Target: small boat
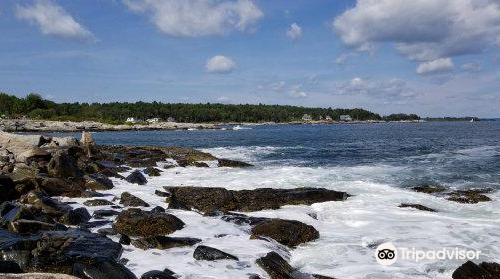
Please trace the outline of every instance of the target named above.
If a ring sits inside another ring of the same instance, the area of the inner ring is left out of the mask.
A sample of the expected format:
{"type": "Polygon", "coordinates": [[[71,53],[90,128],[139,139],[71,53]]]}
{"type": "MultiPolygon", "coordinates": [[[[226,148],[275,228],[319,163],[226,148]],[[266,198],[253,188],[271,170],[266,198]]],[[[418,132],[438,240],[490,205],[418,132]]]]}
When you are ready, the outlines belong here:
{"type": "Polygon", "coordinates": [[[471,122],[475,122],[474,118],[473,118],[469,121],[471,122]]]}

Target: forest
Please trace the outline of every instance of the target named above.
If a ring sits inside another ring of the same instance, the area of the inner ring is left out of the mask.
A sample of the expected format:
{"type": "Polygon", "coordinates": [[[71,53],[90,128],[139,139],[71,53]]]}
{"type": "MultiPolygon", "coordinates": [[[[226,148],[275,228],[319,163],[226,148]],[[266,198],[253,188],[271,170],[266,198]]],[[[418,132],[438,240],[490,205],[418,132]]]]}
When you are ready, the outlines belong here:
{"type": "Polygon", "coordinates": [[[282,123],[296,121],[300,121],[304,114],[309,114],[313,120],[320,120],[328,116],[335,120],[339,120],[341,115],[350,115],[353,120],[386,120],[390,121],[409,120],[419,120],[420,116],[413,114],[393,114],[383,117],[378,114],[359,108],[348,109],[332,108],[311,108],[298,106],[253,104],[237,104],[203,103],[198,104],[186,103],[137,102],[133,103],[125,102],[97,103],[57,103],[43,98],[39,95],[32,93],[23,98],[18,97],[4,93],[0,93],[0,116],[10,118],[26,117],[32,119],[78,121],[90,120],[115,124],[124,123],[129,116],[138,119],[159,118],[165,120],[170,117],[179,122],[192,122],[196,123],[211,122],[273,122],[282,123]]]}

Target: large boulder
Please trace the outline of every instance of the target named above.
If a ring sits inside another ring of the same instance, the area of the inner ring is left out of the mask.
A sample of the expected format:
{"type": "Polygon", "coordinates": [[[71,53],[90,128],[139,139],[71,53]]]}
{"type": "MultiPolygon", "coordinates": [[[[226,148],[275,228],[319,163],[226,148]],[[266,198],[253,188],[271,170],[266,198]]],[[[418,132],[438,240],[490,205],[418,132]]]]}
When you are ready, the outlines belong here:
{"type": "Polygon", "coordinates": [[[265,271],[266,271],[271,279],[295,279],[297,274],[295,269],[285,260],[276,252],[269,252],[267,255],[256,260],[256,263],[265,271]]]}
{"type": "Polygon", "coordinates": [[[78,278],[70,275],[64,274],[44,273],[25,273],[21,274],[2,274],[2,279],[80,279],[78,278]]]}
{"type": "Polygon", "coordinates": [[[0,203],[4,203],[3,202],[12,200],[17,199],[20,197],[20,193],[15,189],[15,184],[13,180],[9,177],[5,175],[1,174],[0,175],[0,193],[2,193],[0,196],[0,203]]]}
{"type": "Polygon", "coordinates": [[[151,249],[168,249],[176,247],[191,246],[200,242],[201,242],[201,239],[185,237],[171,237],[159,235],[160,236],[155,236],[135,239],[131,241],[131,244],[136,247],[144,250],[151,249]]]}
{"type": "Polygon", "coordinates": [[[130,183],[141,185],[145,185],[147,183],[147,179],[144,176],[139,170],[136,170],[133,172],[128,176],[124,179],[130,183]]]}
{"type": "Polygon", "coordinates": [[[22,203],[33,205],[32,207],[43,213],[53,216],[60,217],[72,209],[69,205],[62,203],[57,200],[50,197],[44,193],[39,191],[31,191],[20,199],[22,203]]]}
{"type": "Polygon", "coordinates": [[[130,236],[142,236],[144,237],[160,235],[166,235],[183,228],[185,224],[178,218],[173,215],[165,213],[146,211],[136,208],[131,208],[119,213],[112,227],[118,232],[130,236]]]}
{"type": "Polygon", "coordinates": [[[42,176],[37,177],[38,184],[38,188],[42,190],[46,193],[51,196],[64,196],[75,197],[80,195],[85,190],[79,184],[71,182],[61,178],[54,178],[42,176]]]}
{"type": "Polygon", "coordinates": [[[141,199],[133,195],[128,192],[123,192],[121,195],[120,200],[120,204],[122,204],[126,206],[135,207],[149,207],[149,204],[144,201],[141,199]]]}
{"type": "Polygon", "coordinates": [[[73,209],[67,212],[67,213],[60,217],[59,221],[64,224],[69,225],[79,225],[79,224],[88,222],[92,217],[91,216],[87,209],[83,207],[73,209]]]}
{"type": "Polygon", "coordinates": [[[123,265],[114,261],[105,260],[92,263],[84,264],[75,264],[73,267],[73,275],[83,279],[138,279],[135,275],[123,265]]]}
{"type": "Polygon", "coordinates": [[[253,190],[242,190],[238,191],[228,190],[224,188],[210,187],[198,187],[185,186],[181,187],[163,187],[172,195],[167,199],[169,202],[169,208],[182,209],[188,209],[193,208],[207,214],[216,211],[257,211],[267,209],[278,209],[281,205],[296,204],[305,204],[309,205],[314,203],[330,201],[341,201],[346,199],[349,195],[345,192],[341,192],[319,188],[278,189],[266,188],[261,188],[253,190]]]}
{"type": "Polygon", "coordinates": [[[211,261],[229,259],[238,261],[237,257],[222,251],[218,249],[203,245],[198,245],[193,254],[193,257],[197,260],[204,260],[211,261]]]}
{"type": "Polygon", "coordinates": [[[18,220],[10,222],[8,226],[9,230],[15,233],[29,234],[33,234],[42,231],[46,231],[55,230],[53,229],[57,228],[56,225],[49,223],[33,220],[18,219],[18,220]]]}
{"type": "Polygon", "coordinates": [[[82,173],[78,167],[75,158],[69,155],[66,151],[60,150],[55,153],[47,166],[48,172],[51,176],[63,178],[80,178],[82,175],[82,173]]]}
{"type": "Polygon", "coordinates": [[[302,243],[308,242],[319,238],[319,232],[314,227],[295,220],[272,219],[259,223],[252,228],[252,233],[251,238],[269,237],[284,245],[292,248],[302,243]]]}
{"type": "Polygon", "coordinates": [[[148,167],[144,169],[143,172],[148,175],[152,177],[153,176],[160,176],[162,171],[160,169],[153,167],[148,167]]]}
{"type": "Polygon", "coordinates": [[[20,267],[17,263],[10,261],[6,261],[0,260],[0,274],[11,273],[22,273],[22,271],[20,267]]]}
{"type": "Polygon", "coordinates": [[[104,175],[100,174],[92,174],[84,176],[85,182],[85,187],[86,189],[95,190],[108,190],[113,188],[114,187],[113,183],[109,178],[104,175]]]}
{"type": "Polygon", "coordinates": [[[46,160],[50,158],[50,154],[39,147],[44,144],[51,141],[51,139],[43,136],[37,135],[24,135],[8,133],[0,131],[0,146],[5,149],[9,151],[14,157],[15,162],[19,162],[28,163],[34,159],[41,159],[46,160]]]}
{"type": "Polygon", "coordinates": [[[163,271],[156,270],[152,270],[145,273],[139,278],[142,279],[175,279],[178,278],[173,276],[174,273],[163,271]]]}
{"type": "Polygon", "coordinates": [[[491,262],[492,263],[484,262],[479,264],[476,264],[471,261],[467,261],[467,262],[460,266],[452,275],[452,279],[496,279],[500,278],[500,264],[491,262]]]}
{"type": "Polygon", "coordinates": [[[248,163],[234,160],[224,159],[218,159],[218,166],[221,167],[226,167],[241,168],[252,167],[253,165],[248,163]]]}

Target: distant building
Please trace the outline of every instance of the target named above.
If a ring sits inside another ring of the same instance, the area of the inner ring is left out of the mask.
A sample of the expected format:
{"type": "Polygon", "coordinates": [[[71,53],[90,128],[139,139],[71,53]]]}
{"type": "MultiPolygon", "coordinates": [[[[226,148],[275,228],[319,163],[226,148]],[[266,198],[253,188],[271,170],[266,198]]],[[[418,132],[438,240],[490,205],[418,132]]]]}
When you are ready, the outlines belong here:
{"type": "Polygon", "coordinates": [[[332,120],[331,116],[326,116],[325,119],[327,121],[332,121],[332,120]]]}
{"type": "Polygon", "coordinates": [[[168,117],[167,120],[167,122],[176,122],[176,120],[172,117],[168,117]]]}
{"type": "Polygon", "coordinates": [[[312,119],[311,115],[308,114],[304,114],[302,117],[302,121],[312,121],[312,119]]]}
{"type": "Polygon", "coordinates": [[[352,121],[352,117],[349,115],[340,115],[340,121],[352,121]]]}
{"type": "Polygon", "coordinates": [[[149,123],[156,123],[160,121],[160,119],[158,118],[152,118],[145,120],[149,123]]]}
{"type": "Polygon", "coordinates": [[[137,120],[133,117],[128,117],[126,121],[128,123],[135,123],[136,121],[137,120]]]}
{"type": "Polygon", "coordinates": [[[323,116],[319,116],[319,119],[320,121],[323,120],[323,116]]]}

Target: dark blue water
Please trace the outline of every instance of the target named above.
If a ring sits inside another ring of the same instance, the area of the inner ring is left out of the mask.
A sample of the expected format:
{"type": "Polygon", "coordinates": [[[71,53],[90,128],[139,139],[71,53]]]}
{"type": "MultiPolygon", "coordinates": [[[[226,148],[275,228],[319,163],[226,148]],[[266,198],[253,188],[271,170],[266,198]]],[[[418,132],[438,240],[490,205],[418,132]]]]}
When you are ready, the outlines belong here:
{"type": "Polygon", "coordinates": [[[382,177],[377,179],[388,179],[392,183],[404,186],[422,183],[434,183],[444,185],[464,185],[470,187],[489,187],[500,188],[500,121],[470,123],[466,122],[393,123],[342,125],[277,125],[253,126],[249,129],[241,130],[153,131],[131,132],[101,132],[93,134],[99,144],[186,146],[199,148],[242,147],[273,147],[273,152],[255,153],[261,165],[290,165],[308,167],[326,167],[384,166],[402,169],[401,176],[382,177]]]}

